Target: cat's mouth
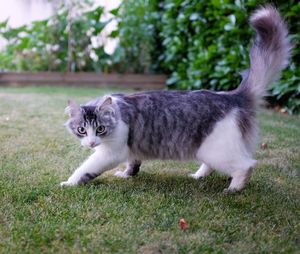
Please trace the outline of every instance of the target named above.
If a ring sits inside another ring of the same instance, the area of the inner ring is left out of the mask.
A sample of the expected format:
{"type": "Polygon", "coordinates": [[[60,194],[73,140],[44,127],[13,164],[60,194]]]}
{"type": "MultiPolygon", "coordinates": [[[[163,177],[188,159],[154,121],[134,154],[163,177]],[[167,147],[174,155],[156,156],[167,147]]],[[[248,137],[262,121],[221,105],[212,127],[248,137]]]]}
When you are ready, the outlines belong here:
{"type": "Polygon", "coordinates": [[[96,147],[100,145],[102,143],[91,142],[87,144],[86,143],[82,143],[82,146],[89,148],[91,148],[91,149],[96,147]]]}
{"type": "Polygon", "coordinates": [[[96,143],[92,142],[88,145],[88,147],[93,148],[94,148],[100,145],[100,143],[96,143]]]}

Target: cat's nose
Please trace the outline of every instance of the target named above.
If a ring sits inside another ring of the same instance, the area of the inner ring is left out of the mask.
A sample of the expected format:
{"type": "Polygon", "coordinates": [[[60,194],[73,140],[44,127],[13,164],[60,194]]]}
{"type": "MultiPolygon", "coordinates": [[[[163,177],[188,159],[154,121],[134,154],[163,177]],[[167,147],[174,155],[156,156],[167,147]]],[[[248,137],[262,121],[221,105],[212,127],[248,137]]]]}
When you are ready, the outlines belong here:
{"type": "Polygon", "coordinates": [[[93,141],[91,141],[90,144],[91,147],[94,147],[95,146],[95,142],[93,141]]]}

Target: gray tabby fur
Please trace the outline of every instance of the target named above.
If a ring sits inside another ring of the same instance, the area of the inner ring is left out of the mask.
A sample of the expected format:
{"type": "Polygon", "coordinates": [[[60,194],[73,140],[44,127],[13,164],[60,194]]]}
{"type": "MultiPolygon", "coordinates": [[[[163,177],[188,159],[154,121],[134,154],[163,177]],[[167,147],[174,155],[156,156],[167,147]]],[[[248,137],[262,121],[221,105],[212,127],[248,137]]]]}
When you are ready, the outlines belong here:
{"type": "MultiPolygon", "coordinates": [[[[240,94],[229,92],[225,94],[220,94],[215,92],[202,90],[203,91],[158,91],[142,92],[128,95],[112,94],[111,96],[117,98],[115,105],[112,105],[120,117],[129,127],[129,131],[127,143],[135,157],[142,159],[191,160],[196,159],[196,152],[202,142],[211,132],[216,122],[224,118],[227,113],[236,108],[239,114],[245,118],[247,113],[244,109],[246,107],[247,99],[240,96],[240,94]]],[[[100,100],[88,103],[89,107],[96,107],[100,100]]],[[[84,109],[88,106],[81,106],[84,109]]],[[[241,131],[248,131],[241,128],[241,131]]]]}
{"type": "Polygon", "coordinates": [[[257,35],[252,47],[250,56],[251,62],[250,68],[243,72],[243,80],[238,88],[229,92],[216,92],[204,90],[196,91],[155,91],[130,94],[114,94],[97,99],[79,107],[73,102],[69,103],[68,111],[71,117],[66,124],[71,133],[75,134],[79,139],[88,139],[88,146],[95,147],[97,156],[88,160],[62,185],[74,185],[86,182],[127,159],[127,169],[123,172],[117,172],[117,176],[126,177],[136,175],[139,170],[142,160],[149,159],[196,160],[203,163],[199,170],[191,176],[197,179],[209,175],[214,169],[232,176],[232,181],[227,191],[238,191],[244,188],[249,179],[256,162],[253,157],[257,140],[257,131],[256,114],[261,100],[265,93],[267,85],[276,79],[289,60],[291,46],[287,37],[288,33],[284,22],[275,8],[269,5],[256,10],[249,20],[256,31],[257,35]],[[83,137],[77,130],[78,126],[91,127],[94,133],[98,126],[104,126],[106,131],[100,135],[96,133],[93,138],[83,137]],[[97,166],[97,161],[108,160],[103,166],[97,166]],[[105,156],[114,158],[109,160],[105,156]]]}

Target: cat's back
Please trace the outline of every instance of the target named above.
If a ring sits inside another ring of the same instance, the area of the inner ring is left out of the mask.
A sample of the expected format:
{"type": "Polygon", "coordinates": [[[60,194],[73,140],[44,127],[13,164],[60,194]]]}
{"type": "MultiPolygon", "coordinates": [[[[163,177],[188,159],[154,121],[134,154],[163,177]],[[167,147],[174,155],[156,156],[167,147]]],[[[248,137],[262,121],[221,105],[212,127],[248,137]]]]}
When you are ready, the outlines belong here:
{"type": "Polygon", "coordinates": [[[143,92],[119,96],[118,104],[121,112],[121,116],[124,121],[129,127],[129,133],[128,144],[132,151],[141,157],[160,158],[166,159],[177,158],[186,158],[193,155],[194,151],[200,145],[202,141],[211,131],[216,122],[224,117],[226,113],[230,111],[233,106],[228,98],[227,94],[222,94],[204,90],[198,91],[163,91],[143,92]]]}
{"type": "Polygon", "coordinates": [[[234,103],[229,93],[220,94],[222,93],[205,90],[197,90],[195,91],[157,91],[141,92],[122,96],[122,100],[129,105],[134,107],[140,112],[149,113],[155,111],[156,113],[160,112],[161,113],[167,111],[174,111],[175,115],[177,114],[176,112],[182,116],[185,112],[191,114],[191,110],[198,114],[207,113],[207,111],[220,110],[227,111],[227,109],[232,108],[234,103]]]}

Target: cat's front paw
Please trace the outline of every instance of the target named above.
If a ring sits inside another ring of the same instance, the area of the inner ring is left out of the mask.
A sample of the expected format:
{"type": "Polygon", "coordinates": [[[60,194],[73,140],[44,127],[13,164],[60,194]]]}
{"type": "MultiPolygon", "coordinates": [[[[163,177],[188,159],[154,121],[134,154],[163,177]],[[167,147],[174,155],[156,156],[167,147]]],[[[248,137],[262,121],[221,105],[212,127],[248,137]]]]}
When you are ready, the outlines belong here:
{"type": "Polygon", "coordinates": [[[128,178],[131,176],[129,175],[124,171],[117,171],[114,175],[121,178],[128,178]]]}
{"type": "Polygon", "coordinates": [[[196,174],[196,173],[192,173],[188,175],[190,177],[197,180],[203,178],[203,176],[199,175],[196,174]]]}
{"type": "Polygon", "coordinates": [[[69,186],[73,186],[77,185],[77,183],[70,181],[64,181],[60,183],[61,188],[62,187],[69,186]]]}
{"type": "Polygon", "coordinates": [[[233,188],[226,188],[223,190],[223,194],[227,195],[231,195],[240,193],[241,191],[242,190],[238,190],[233,188]]]}

